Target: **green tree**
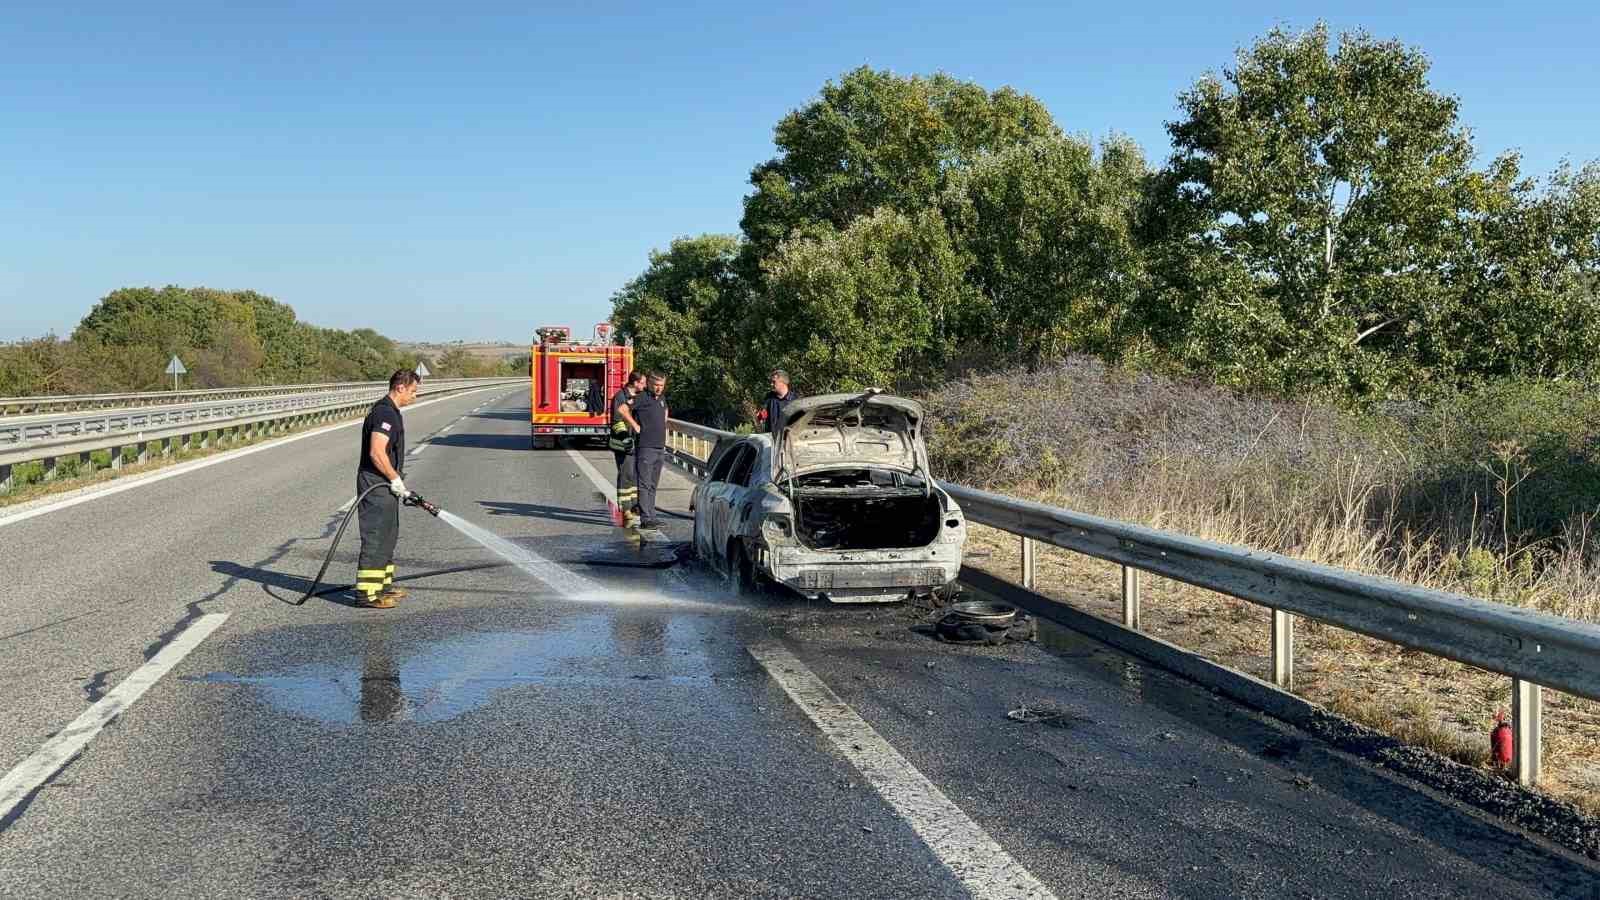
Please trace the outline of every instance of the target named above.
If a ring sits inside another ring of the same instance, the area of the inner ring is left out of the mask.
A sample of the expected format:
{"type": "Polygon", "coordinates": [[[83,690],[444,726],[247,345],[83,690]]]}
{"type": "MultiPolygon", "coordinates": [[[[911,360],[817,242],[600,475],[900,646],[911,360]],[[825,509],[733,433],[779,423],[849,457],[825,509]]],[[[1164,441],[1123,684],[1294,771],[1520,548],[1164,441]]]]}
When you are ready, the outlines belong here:
{"type": "Polygon", "coordinates": [[[885,207],[912,214],[935,204],[949,172],[985,153],[1059,132],[1047,109],[1035,98],[1006,87],[995,91],[945,75],[904,77],[863,66],[825,84],[816,100],[780,119],[773,136],[780,155],[756,167],[749,178],[754,190],[746,199],[741,226],[748,243],[740,271],[747,279],[759,279],[756,263],[773,253],[781,241],[797,235],[819,236],[818,225],[844,230],[855,218],[885,207]]]}
{"type": "Polygon", "coordinates": [[[0,344],[0,396],[40,396],[68,391],[74,382],[70,345],[52,334],[41,338],[0,344]]]}
{"type": "Polygon", "coordinates": [[[964,261],[951,242],[942,217],[932,209],[910,215],[886,208],[856,219],[845,230],[786,241],[764,265],[766,287],[747,317],[744,370],[754,373],[779,364],[811,391],[851,390],[873,386],[892,388],[931,371],[936,321],[942,310],[963,308],[971,303],[972,288],[964,282],[964,261]]]}
{"type": "Polygon", "coordinates": [[[1141,248],[1135,238],[1134,225],[1148,175],[1141,151],[1131,141],[1116,138],[1104,144],[1098,159],[1087,141],[1050,135],[985,155],[952,175],[944,206],[957,243],[971,258],[969,278],[983,298],[952,330],[966,344],[980,347],[989,358],[1041,360],[1071,349],[1112,355],[1129,341],[1138,324],[1128,319],[1143,281],[1141,248]]]}
{"type": "Polygon", "coordinates": [[[1431,90],[1422,52],[1359,32],[1342,34],[1335,48],[1321,23],[1303,34],[1274,30],[1238,55],[1235,67],[1202,78],[1179,98],[1183,119],[1167,126],[1176,150],[1151,199],[1152,267],[1161,277],[1144,313],[1171,351],[1225,382],[1349,396],[1382,396],[1393,386],[1414,386],[1449,369],[1453,352],[1448,326],[1468,299],[1461,290],[1460,273],[1475,262],[1470,242],[1474,225],[1506,204],[1516,179],[1514,160],[1500,159],[1486,172],[1474,172],[1469,134],[1457,123],[1457,100],[1431,90]]]}
{"type": "Polygon", "coordinates": [[[736,236],[708,234],[674,239],[666,251],[652,251],[648,267],[614,295],[612,319],[620,337],[632,338],[637,349],[636,365],[642,370],[655,369],[670,374],[675,408],[711,415],[729,408],[747,391],[741,389],[733,366],[745,304],[745,287],[733,272],[740,245],[736,236]]]}

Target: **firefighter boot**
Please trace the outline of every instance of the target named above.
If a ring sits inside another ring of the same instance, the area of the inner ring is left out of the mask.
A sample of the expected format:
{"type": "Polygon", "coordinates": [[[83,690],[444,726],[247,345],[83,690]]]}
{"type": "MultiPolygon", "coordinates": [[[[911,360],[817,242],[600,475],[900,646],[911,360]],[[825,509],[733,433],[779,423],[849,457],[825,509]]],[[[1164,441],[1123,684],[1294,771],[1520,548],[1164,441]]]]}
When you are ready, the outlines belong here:
{"type": "Polygon", "coordinates": [[[389,563],[386,567],[382,590],[379,597],[389,601],[388,607],[392,607],[397,601],[406,597],[407,593],[406,589],[394,587],[393,583],[395,567],[393,563],[389,563]]]}

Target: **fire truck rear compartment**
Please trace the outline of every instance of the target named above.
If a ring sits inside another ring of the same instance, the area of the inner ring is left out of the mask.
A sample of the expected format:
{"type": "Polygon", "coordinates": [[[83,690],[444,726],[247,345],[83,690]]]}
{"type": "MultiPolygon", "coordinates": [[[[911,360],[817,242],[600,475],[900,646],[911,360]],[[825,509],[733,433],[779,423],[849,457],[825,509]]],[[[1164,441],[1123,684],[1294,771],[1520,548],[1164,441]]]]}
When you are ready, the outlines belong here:
{"type": "Polygon", "coordinates": [[[581,412],[591,415],[599,415],[605,411],[605,368],[603,363],[591,362],[571,362],[561,361],[560,366],[560,392],[559,409],[563,412],[581,412]]]}
{"type": "Polygon", "coordinates": [[[803,545],[814,550],[869,550],[925,547],[938,537],[943,510],[937,496],[926,492],[920,482],[902,483],[903,476],[879,470],[853,469],[817,473],[796,479],[791,493],[796,535],[803,545]]]}

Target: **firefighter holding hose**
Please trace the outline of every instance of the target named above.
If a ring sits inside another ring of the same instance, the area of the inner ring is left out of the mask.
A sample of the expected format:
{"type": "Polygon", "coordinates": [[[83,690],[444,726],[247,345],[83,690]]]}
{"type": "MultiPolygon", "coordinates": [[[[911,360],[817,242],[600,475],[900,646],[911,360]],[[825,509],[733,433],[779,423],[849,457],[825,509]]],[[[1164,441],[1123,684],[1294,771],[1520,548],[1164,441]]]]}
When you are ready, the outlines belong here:
{"type": "Polygon", "coordinates": [[[400,410],[415,400],[421,379],[413,370],[398,370],[390,376],[388,393],[373,404],[363,423],[357,478],[357,492],[362,498],[358,507],[361,544],[356,585],[363,606],[383,609],[392,608],[407,592],[394,586],[394,552],[398,537],[400,504],[410,494],[402,478],[405,453],[404,422],[400,410]],[[372,489],[386,484],[386,489],[372,489]]]}
{"type": "Polygon", "coordinates": [[[613,452],[617,466],[616,487],[616,504],[625,526],[636,522],[638,494],[633,453],[640,426],[631,409],[634,398],[645,388],[645,377],[638,372],[628,372],[624,386],[610,399],[611,418],[608,445],[613,452]]]}

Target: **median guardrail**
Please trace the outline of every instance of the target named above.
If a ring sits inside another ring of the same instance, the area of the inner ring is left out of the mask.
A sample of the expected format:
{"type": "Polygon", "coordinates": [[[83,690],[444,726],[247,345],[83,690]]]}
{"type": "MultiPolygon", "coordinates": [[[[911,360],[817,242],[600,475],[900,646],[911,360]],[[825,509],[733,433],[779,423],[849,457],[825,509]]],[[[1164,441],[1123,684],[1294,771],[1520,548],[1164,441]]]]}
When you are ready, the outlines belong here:
{"type": "MultiPolygon", "coordinates": [[[[55,481],[64,472],[76,475],[83,469],[84,456],[104,451],[109,453],[107,467],[118,470],[128,463],[144,463],[154,456],[169,457],[196,447],[201,449],[270,436],[293,428],[327,423],[365,412],[387,386],[385,381],[360,388],[273,398],[243,398],[220,404],[201,404],[173,410],[120,413],[114,417],[87,417],[89,425],[79,430],[9,445],[0,439],[0,495],[13,490],[18,465],[42,463],[42,480],[55,481]]],[[[520,384],[523,378],[490,378],[482,379],[425,379],[419,395],[434,396],[503,384],[520,384]]]]}
{"type": "Polygon", "coordinates": [[[155,391],[76,395],[49,395],[18,397],[0,397],[0,418],[16,415],[34,415],[91,409],[127,408],[190,403],[212,400],[297,393],[326,392],[345,389],[368,389],[384,385],[385,381],[363,381],[196,389],[181,391],[155,391]]]}
{"type": "MultiPolygon", "coordinates": [[[[1600,701],[1600,626],[1251,549],[1217,543],[943,482],[939,484],[960,504],[967,520],[1015,535],[1020,539],[1021,563],[1016,584],[1031,591],[1035,583],[1037,543],[1045,543],[1121,565],[1123,630],[1140,631],[1140,573],[1148,572],[1258,604],[1270,613],[1272,683],[1285,690],[1293,689],[1293,619],[1301,616],[1510,677],[1515,735],[1515,774],[1523,785],[1539,781],[1542,738],[1542,687],[1600,701]]],[[[739,438],[739,434],[674,421],[669,424],[669,449],[678,465],[703,477],[719,443],[739,438]]],[[[1046,617],[1054,601],[1035,594],[1046,617]]]]}

